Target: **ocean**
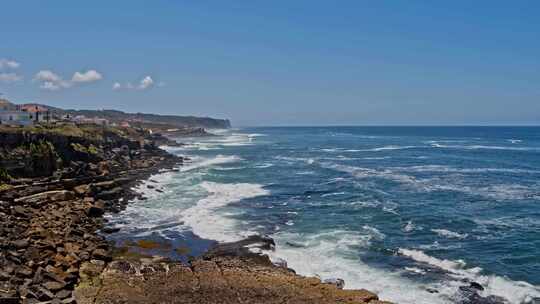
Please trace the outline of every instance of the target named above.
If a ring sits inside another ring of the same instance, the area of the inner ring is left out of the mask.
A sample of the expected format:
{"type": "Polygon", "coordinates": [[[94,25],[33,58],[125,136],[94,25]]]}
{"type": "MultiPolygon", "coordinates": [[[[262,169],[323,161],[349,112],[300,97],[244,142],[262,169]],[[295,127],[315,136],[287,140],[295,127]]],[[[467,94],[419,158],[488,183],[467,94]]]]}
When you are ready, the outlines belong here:
{"type": "Polygon", "coordinates": [[[216,130],[218,137],[178,139],[186,146],[164,148],[173,153],[191,158],[176,172],[157,174],[138,188],[149,199],[133,201],[124,212],[108,216],[109,224],[122,229],[111,237],[116,240],[158,239],[189,247],[189,255],[198,255],[215,242],[239,240],[251,234],[270,235],[276,242],[276,250],[268,253],[272,259],[284,259],[298,274],[345,280],[345,288],[364,288],[377,293],[381,299],[402,303],[460,303],[460,286],[466,286],[473,281],[483,285],[482,297],[492,295],[503,297],[510,303],[540,303],[540,278],[540,128],[532,127],[274,127],[216,130]],[[149,189],[148,184],[156,185],[156,189],[149,189]]]}

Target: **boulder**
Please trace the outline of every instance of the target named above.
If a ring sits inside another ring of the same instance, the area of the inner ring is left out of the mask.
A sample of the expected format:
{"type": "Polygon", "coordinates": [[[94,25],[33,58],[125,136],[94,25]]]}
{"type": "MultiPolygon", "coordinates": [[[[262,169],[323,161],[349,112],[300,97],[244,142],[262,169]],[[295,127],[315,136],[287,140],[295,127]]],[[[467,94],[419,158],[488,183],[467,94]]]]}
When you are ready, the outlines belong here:
{"type": "Polygon", "coordinates": [[[75,193],[81,196],[85,195],[89,193],[90,193],[90,185],[86,184],[82,184],[84,185],[80,185],[73,188],[75,189],[73,189],[75,193]]]}
{"type": "Polygon", "coordinates": [[[92,253],[92,257],[97,260],[102,260],[106,261],[111,260],[112,257],[110,255],[106,250],[102,249],[95,249],[92,253]]]}
{"type": "Polygon", "coordinates": [[[23,217],[29,216],[28,215],[28,210],[21,206],[14,206],[12,209],[12,214],[16,216],[23,217]]]}
{"type": "Polygon", "coordinates": [[[29,245],[29,244],[28,240],[22,239],[21,240],[17,240],[12,242],[12,246],[16,248],[17,249],[23,249],[28,247],[29,245]]]}
{"type": "Polygon", "coordinates": [[[105,209],[105,205],[103,201],[96,201],[95,203],[86,210],[86,214],[91,217],[98,217],[102,216],[105,212],[104,207],[105,209]]]}
{"type": "Polygon", "coordinates": [[[123,190],[121,187],[117,187],[110,190],[104,191],[99,192],[96,196],[97,198],[105,200],[111,200],[119,197],[122,196],[123,192],[123,190]]]}
{"type": "Polygon", "coordinates": [[[65,190],[55,190],[53,191],[49,191],[43,192],[28,196],[18,198],[14,200],[15,203],[32,204],[39,204],[47,202],[72,200],[75,196],[73,192],[65,190]]]}
{"type": "Polygon", "coordinates": [[[66,285],[65,283],[61,283],[57,281],[50,281],[43,284],[43,286],[48,290],[53,292],[58,291],[64,288],[66,285]]]}

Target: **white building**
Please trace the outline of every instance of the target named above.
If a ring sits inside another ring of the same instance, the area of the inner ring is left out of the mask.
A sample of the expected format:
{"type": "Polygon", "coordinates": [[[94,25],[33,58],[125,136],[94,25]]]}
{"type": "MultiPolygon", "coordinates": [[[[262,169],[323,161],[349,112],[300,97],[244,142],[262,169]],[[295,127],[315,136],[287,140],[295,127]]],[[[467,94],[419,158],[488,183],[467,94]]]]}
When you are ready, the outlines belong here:
{"type": "Polygon", "coordinates": [[[0,124],[5,125],[31,125],[33,122],[31,113],[20,111],[13,111],[9,110],[7,111],[3,110],[0,110],[0,124]]]}

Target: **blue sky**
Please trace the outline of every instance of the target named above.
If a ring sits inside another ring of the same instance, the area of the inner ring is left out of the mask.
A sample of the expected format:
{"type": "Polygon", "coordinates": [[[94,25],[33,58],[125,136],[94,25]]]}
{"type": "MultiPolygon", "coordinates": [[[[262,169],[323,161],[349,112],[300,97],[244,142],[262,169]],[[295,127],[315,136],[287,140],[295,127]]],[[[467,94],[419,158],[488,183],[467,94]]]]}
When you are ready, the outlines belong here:
{"type": "Polygon", "coordinates": [[[230,118],[234,125],[313,125],[540,124],[540,1],[302,1],[164,1],[21,1],[2,2],[0,22],[0,92],[15,102],[37,102],[68,108],[106,108],[167,114],[188,114],[230,118]]]}

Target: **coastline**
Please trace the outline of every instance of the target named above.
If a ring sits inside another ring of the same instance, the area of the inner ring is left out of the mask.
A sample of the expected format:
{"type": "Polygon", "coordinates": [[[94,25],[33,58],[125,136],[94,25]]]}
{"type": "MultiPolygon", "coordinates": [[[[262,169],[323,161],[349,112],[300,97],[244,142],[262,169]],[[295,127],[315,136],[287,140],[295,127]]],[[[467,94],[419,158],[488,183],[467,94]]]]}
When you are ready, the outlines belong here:
{"type": "MultiPolygon", "coordinates": [[[[127,148],[124,140],[103,148],[102,152],[108,155],[108,160],[97,163],[79,161],[65,167],[51,176],[13,179],[0,189],[0,213],[7,219],[2,224],[0,295],[0,303],[108,303],[113,298],[119,303],[144,303],[157,301],[146,297],[151,294],[138,294],[126,286],[118,286],[114,282],[137,281],[142,284],[142,290],[154,290],[156,283],[166,287],[171,281],[170,274],[174,274],[176,289],[167,293],[157,293],[163,296],[158,302],[191,303],[223,303],[223,297],[232,299],[227,303],[238,303],[242,301],[272,303],[282,302],[284,298],[293,303],[381,303],[376,295],[364,290],[342,290],[342,281],[322,282],[318,279],[299,276],[284,265],[278,266],[272,264],[267,256],[253,253],[252,249],[263,244],[264,249],[271,249],[272,240],[253,239],[229,244],[219,244],[202,256],[186,263],[169,260],[163,257],[134,254],[107,241],[105,235],[117,231],[107,228],[103,214],[111,212],[121,212],[134,197],[144,198],[132,188],[157,173],[172,170],[183,162],[182,158],[168,153],[152,144],[138,147],[134,144],[127,148]],[[202,282],[207,282],[208,289],[202,288],[202,282]],[[238,299],[230,298],[232,291],[238,299]],[[196,290],[188,295],[189,290],[196,290]]],[[[84,145],[79,144],[72,147],[83,150],[84,145]]],[[[67,141],[55,135],[54,140],[67,141]]],[[[51,139],[47,133],[44,138],[51,139]]]]}

